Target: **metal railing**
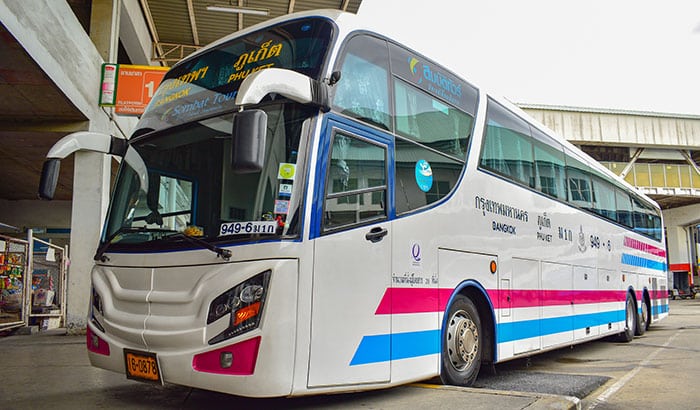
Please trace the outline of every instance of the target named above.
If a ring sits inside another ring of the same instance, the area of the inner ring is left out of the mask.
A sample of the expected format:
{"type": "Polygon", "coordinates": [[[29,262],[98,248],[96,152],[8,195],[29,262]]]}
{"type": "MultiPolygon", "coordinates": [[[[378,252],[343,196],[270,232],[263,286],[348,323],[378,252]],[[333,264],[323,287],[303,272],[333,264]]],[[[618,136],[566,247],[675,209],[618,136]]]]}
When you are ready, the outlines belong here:
{"type": "MultiPolygon", "coordinates": [[[[700,195],[696,190],[700,190],[700,176],[693,167],[688,164],[641,163],[635,163],[624,178],[627,182],[636,187],[649,188],[664,188],[688,190],[689,194],[700,195]]],[[[601,163],[618,176],[628,164],[623,162],[603,162],[601,163]]]]}

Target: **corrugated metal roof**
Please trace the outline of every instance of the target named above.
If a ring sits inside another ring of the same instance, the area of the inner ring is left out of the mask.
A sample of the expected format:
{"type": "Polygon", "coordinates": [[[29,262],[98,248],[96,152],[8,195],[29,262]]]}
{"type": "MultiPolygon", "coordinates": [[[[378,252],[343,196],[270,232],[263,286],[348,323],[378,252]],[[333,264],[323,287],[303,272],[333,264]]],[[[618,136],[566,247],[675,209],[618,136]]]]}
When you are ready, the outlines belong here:
{"type": "Polygon", "coordinates": [[[318,9],[338,9],[356,14],[363,0],[170,0],[140,0],[141,5],[155,43],[153,59],[171,65],[178,59],[188,55],[198,47],[206,45],[220,38],[255,24],[290,13],[318,9]],[[262,16],[206,10],[211,5],[230,7],[268,10],[268,15],[262,16]],[[168,50],[178,49],[178,51],[167,55],[168,50]],[[179,53],[179,47],[183,52],[179,53]]]}

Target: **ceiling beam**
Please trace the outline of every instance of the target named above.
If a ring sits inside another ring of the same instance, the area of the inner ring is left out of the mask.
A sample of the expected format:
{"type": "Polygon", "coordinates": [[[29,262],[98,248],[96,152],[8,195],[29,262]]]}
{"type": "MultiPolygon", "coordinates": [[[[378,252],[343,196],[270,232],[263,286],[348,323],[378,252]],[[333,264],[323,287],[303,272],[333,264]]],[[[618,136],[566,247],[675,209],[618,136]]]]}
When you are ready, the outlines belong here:
{"type": "Polygon", "coordinates": [[[0,130],[7,132],[47,133],[51,133],[66,134],[79,131],[84,131],[89,129],[89,121],[78,120],[74,121],[67,120],[67,121],[56,120],[52,121],[41,121],[37,122],[27,121],[0,121],[0,130]]]}
{"type": "Polygon", "coordinates": [[[193,0],[187,0],[187,4],[188,12],[193,39],[194,45],[200,45],[198,34],[198,31],[196,23],[194,9],[193,4],[193,0]]]}
{"type": "Polygon", "coordinates": [[[148,4],[148,0],[140,0],[140,2],[146,21],[149,31],[151,35],[154,47],[158,55],[151,55],[152,61],[158,61],[157,58],[161,57],[163,53],[163,49],[159,45],[159,38],[150,8],[148,4]]]}
{"type": "MultiPolygon", "coordinates": [[[[243,15],[242,13],[238,13],[238,31],[242,30],[243,28],[243,15]]],[[[244,3],[243,0],[238,0],[238,6],[239,8],[243,8],[244,7],[244,3]]]]}

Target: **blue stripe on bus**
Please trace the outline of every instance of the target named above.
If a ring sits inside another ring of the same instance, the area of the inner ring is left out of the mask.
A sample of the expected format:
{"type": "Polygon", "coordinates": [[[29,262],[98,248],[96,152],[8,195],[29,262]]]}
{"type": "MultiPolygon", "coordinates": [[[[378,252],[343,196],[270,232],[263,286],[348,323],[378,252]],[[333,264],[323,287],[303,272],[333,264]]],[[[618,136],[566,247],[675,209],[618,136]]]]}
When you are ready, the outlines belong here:
{"type": "Polygon", "coordinates": [[[383,362],[391,360],[398,360],[440,353],[440,329],[435,330],[364,336],[362,339],[350,364],[351,366],[372,363],[383,362]]]}
{"type": "Polygon", "coordinates": [[[608,323],[619,322],[624,320],[624,310],[594,313],[560,317],[538,319],[516,322],[506,323],[502,323],[497,326],[497,342],[502,343],[535,337],[548,335],[600,325],[604,325],[608,323]]]}
{"type": "MultiPolygon", "coordinates": [[[[363,337],[350,363],[351,366],[411,358],[440,353],[440,344],[441,330],[431,330],[391,334],[369,335],[363,337]]],[[[502,343],[565,332],[595,326],[624,321],[624,310],[615,310],[603,312],[560,317],[539,319],[508,323],[502,323],[497,326],[497,343],[502,343]]],[[[653,306],[653,313],[663,313],[668,312],[668,305],[653,306]]]]}
{"type": "Polygon", "coordinates": [[[652,315],[656,315],[669,312],[669,305],[667,304],[662,304],[664,305],[653,306],[652,309],[652,315]]]}
{"type": "Polygon", "coordinates": [[[662,271],[666,271],[666,263],[645,258],[629,254],[623,253],[620,261],[624,264],[639,267],[657,270],[662,271]]]}

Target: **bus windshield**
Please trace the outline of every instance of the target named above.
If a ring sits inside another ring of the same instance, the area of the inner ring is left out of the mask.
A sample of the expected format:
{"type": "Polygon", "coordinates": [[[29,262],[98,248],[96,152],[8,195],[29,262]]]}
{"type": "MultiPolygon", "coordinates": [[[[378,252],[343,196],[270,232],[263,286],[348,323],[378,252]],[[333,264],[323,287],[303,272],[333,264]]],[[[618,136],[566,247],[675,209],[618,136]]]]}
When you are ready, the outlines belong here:
{"type": "Polygon", "coordinates": [[[236,108],[234,103],[237,91],[245,77],[254,72],[270,67],[288,69],[298,72],[314,79],[318,79],[325,63],[332,37],[332,22],[323,18],[315,17],[296,20],[268,28],[225,43],[193,58],[186,60],[172,68],[166,75],[157,90],[136,128],[134,135],[175,126],[206,117],[210,117],[236,108]]]}
{"type": "Polygon", "coordinates": [[[192,246],[182,236],[196,237],[212,242],[221,241],[232,242],[297,236],[299,231],[298,211],[302,194],[302,172],[296,172],[302,167],[300,151],[306,144],[306,131],[314,109],[288,102],[270,103],[262,107],[268,118],[264,165],[261,171],[250,173],[235,173],[231,165],[231,134],[233,113],[189,123],[175,128],[137,137],[131,144],[141,156],[148,170],[148,193],[143,190],[136,171],[123,160],[116,183],[107,222],[104,241],[113,249],[143,249],[143,243],[149,243],[148,250],[192,246]]]}

